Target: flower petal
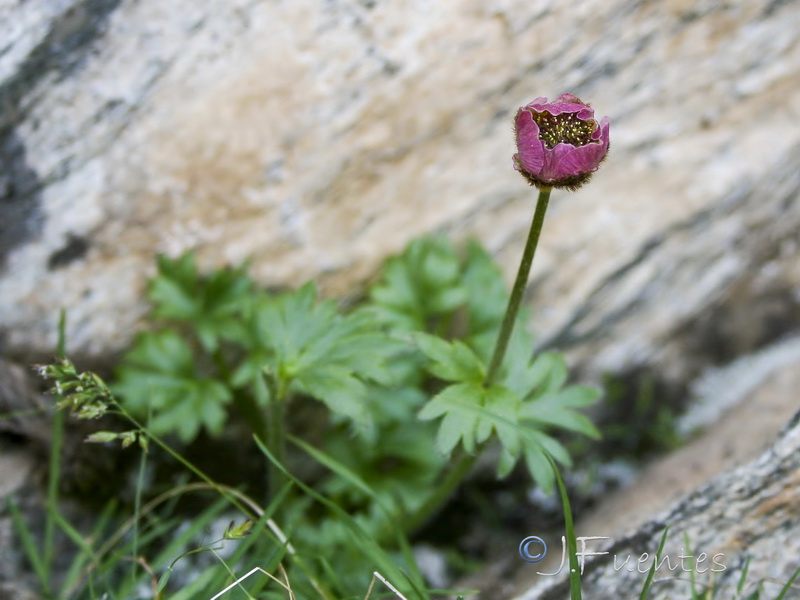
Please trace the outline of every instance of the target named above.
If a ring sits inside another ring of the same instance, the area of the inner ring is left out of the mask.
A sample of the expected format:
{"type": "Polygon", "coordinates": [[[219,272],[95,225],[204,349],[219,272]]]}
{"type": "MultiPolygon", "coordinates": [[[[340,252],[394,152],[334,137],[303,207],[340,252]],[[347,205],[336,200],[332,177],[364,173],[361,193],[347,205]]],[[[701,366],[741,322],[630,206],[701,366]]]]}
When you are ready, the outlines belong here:
{"type": "Polygon", "coordinates": [[[577,147],[570,144],[561,143],[547,153],[545,157],[545,165],[542,171],[542,178],[546,181],[555,183],[562,179],[568,178],[596,171],[606,154],[607,150],[607,145],[600,143],[593,143],[577,147]]]}
{"type": "Polygon", "coordinates": [[[605,145],[606,149],[608,148],[609,140],[609,123],[610,125],[609,117],[606,116],[600,121],[598,129],[592,134],[592,138],[599,140],[605,145]]]}
{"type": "Polygon", "coordinates": [[[594,110],[574,96],[568,94],[564,94],[551,103],[546,98],[538,98],[524,107],[531,108],[539,112],[547,111],[554,116],[564,113],[576,113],[581,120],[588,120],[594,118],[594,110]]]}
{"type": "Polygon", "coordinates": [[[518,111],[516,119],[516,139],[518,152],[514,157],[516,167],[520,170],[536,174],[540,172],[544,164],[545,154],[544,142],[539,137],[540,130],[530,111],[525,107],[518,111]]]}

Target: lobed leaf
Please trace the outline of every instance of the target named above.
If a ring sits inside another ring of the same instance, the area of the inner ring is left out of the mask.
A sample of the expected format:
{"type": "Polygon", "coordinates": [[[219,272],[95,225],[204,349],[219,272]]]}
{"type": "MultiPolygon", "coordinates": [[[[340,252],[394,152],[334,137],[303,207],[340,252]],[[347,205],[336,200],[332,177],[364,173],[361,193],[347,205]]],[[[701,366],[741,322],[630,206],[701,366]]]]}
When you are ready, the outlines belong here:
{"type": "Polygon", "coordinates": [[[412,333],[412,338],[420,349],[432,362],[427,369],[434,375],[446,381],[454,381],[458,382],[467,381],[480,382],[484,379],[485,371],[482,361],[470,348],[460,341],[449,342],[438,337],[420,332],[412,333]]]}
{"type": "Polygon", "coordinates": [[[423,237],[412,241],[400,256],[391,258],[384,264],[379,282],[370,289],[370,298],[382,323],[393,329],[409,331],[427,331],[432,321],[447,317],[467,301],[467,292],[460,282],[461,262],[453,245],[443,237],[423,237]]]}
{"type": "Polygon", "coordinates": [[[225,337],[230,329],[236,327],[236,315],[240,312],[250,293],[252,282],[245,273],[246,265],[236,268],[225,268],[217,270],[208,275],[199,275],[193,253],[188,253],[176,259],[171,259],[163,255],[157,256],[158,274],[149,283],[149,298],[155,304],[153,313],[156,317],[190,325],[205,350],[212,351],[216,349],[221,338],[225,337]]]}
{"type": "Polygon", "coordinates": [[[484,398],[484,388],[479,383],[470,382],[450,385],[428,402],[419,413],[419,419],[426,420],[443,417],[437,436],[436,448],[443,454],[449,454],[461,440],[466,451],[472,453],[475,449],[477,429],[479,414],[469,407],[482,406],[484,398]]]}

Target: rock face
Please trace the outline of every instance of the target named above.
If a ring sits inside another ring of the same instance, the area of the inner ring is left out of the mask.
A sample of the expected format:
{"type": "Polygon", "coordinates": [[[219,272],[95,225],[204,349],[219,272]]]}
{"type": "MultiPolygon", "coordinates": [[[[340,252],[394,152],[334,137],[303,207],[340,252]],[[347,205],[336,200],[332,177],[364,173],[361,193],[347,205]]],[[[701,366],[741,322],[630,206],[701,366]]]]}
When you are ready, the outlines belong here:
{"type": "Polygon", "coordinates": [[[30,374],[24,369],[0,359],[0,599],[38,600],[38,596],[29,591],[35,587],[33,577],[26,570],[27,564],[14,526],[9,502],[28,507],[36,502],[29,500],[33,495],[38,501],[42,495],[34,492],[42,476],[36,464],[42,465],[45,460],[36,460],[43,444],[49,443],[50,433],[49,425],[42,416],[44,402],[30,382],[30,374]],[[21,440],[32,442],[30,446],[21,440]]]}
{"type": "MultiPolygon", "coordinates": [[[[608,553],[587,559],[582,580],[584,596],[596,600],[616,600],[620,598],[638,598],[665,527],[671,528],[649,597],[655,600],[690,597],[692,571],[699,592],[704,586],[713,584],[719,598],[733,598],[749,556],[749,567],[743,597],[754,592],[761,583],[766,597],[776,597],[798,567],[797,558],[800,548],[800,524],[797,511],[800,504],[800,413],[797,413],[775,444],[755,462],[717,477],[673,507],[630,534],[602,546],[597,540],[587,542],[587,552],[608,553]]],[[[569,588],[563,576],[560,581],[519,596],[519,600],[561,600],[569,597],[569,588]]],[[[796,582],[785,598],[797,598],[800,594],[800,585],[796,582]]]]}
{"type": "MultiPolygon", "coordinates": [[[[583,594],[592,599],[638,598],[654,553],[665,525],[671,528],[665,550],[673,570],[665,562],[659,570],[650,598],[690,598],[688,579],[692,570],[699,586],[714,583],[720,586],[715,598],[732,598],[747,556],[751,557],[747,581],[749,592],[763,579],[766,599],[776,597],[779,589],[797,567],[800,495],[800,453],[800,421],[796,391],[800,385],[800,339],[795,337],[705,376],[700,396],[682,422],[696,426],[706,424],[707,428],[682,447],[649,463],[631,484],[601,497],[595,509],[577,519],[576,535],[607,538],[587,542],[588,552],[611,552],[596,559],[587,558],[583,594]],[[706,559],[695,568],[686,558],[681,565],[680,554],[698,556],[705,551],[706,559]],[[644,551],[651,555],[640,565],[636,564],[644,551]],[[726,569],[711,563],[716,553],[717,559],[726,569]]],[[[557,533],[545,539],[551,547],[542,563],[529,564],[518,561],[516,593],[505,596],[525,600],[554,600],[569,597],[564,579],[537,574],[557,572],[561,559],[562,524],[557,533]]],[[[800,581],[787,597],[800,596],[800,581]]]]}
{"type": "Polygon", "coordinates": [[[20,357],[53,353],[58,308],[68,307],[70,352],[98,358],[127,345],[146,308],[142,292],[156,252],[176,253],[195,247],[205,267],[252,258],[254,275],[267,285],[293,285],[317,276],[330,296],[357,289],[387,254],[398,250],[414,235],[433,230],[480,237],[514,272],[535,196],[512,169],[511,115],[535,96],[574,92],[611,119],[612,155],[589,186],[574,194],[554,193],[532,287],[541,339],[571,350],[573,358],[595,370],[658,363],[665,377],[680,380],[703,365],[764,343],[800,323],[798,246],[800,126],[800,13],[790,1],[662,2],[588,0],[579,4],[548,1],[373,2],[365,0],[197,3],[186,0],[41,0],[0,5],[0,133],[0,353],[20,357]]]}

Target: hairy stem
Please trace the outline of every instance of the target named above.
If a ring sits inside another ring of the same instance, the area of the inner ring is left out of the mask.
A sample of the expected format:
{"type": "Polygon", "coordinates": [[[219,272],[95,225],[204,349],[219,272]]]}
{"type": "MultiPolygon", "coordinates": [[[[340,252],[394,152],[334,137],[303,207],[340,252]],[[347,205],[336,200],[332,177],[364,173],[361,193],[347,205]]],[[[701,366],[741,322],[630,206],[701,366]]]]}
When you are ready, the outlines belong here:
{"type": "MultiPolygon", "coordinates": [[[[484,386],[488,387],[492,385],[499,372],[517,317],[527,283],[532,263],[541,233],[550,195],[551,188],[540,189],[535,211],[519,268],[512,290],[490,364],[484,379],[484,386]]],[[[421,526],[434,514],[439,511],[474,465],[480,452],[480,447],[473,456],[462,450],[439,485],[428,499],[406,522],[406,531],[411,532],[421,526]]]]}
{"type": "Polygon", "coordinates": [[[548,206],[551,188],[540,189],[536,207],[520,265],[512,290],[490,364],[484,382],[487,387],[493,383],[500,369],[517,317],[527,284],[532,263],[541,233],[546,211],[548,206]]]}

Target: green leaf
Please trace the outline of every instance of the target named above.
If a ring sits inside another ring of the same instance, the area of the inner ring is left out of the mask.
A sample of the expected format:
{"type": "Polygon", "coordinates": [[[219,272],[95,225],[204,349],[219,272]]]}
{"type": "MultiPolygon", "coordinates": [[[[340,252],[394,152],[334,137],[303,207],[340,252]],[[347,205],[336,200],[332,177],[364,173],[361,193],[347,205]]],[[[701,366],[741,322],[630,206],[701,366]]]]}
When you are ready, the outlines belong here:
{"type": "Polygon", "coordinates": [[[194,377],[194,371],[192,350],[187,342],[176,332],[169,330],[145,333],[139,336],[130,352],[126,354],[124,363],[133,367],[139,367],[149,370],[155,375],[183,376],[194,377]]]}
{"type": "Polygon", "coordinates": [[[509,475],[518,461],[519,456],[510,452],[505,447],[501,451],[501,455],[498,463],[496,472],[498,478],[503,479],[509,475]]]}
{"type": "Polygon", "coordinates": [[[449,454],[461,440],[467,453],[474,452],[476,441],[476,430],[479,418],[479,413],[469,407],[478,407],[483,404],[484,396],[484,388],[478,383],[471,382],[450,385],[428,402],[419,413],[419,419],[426,420],[443,417],[437,436],[436,447],[442,454],[449,454]]]}
{"type": "Polygon", "coordinates": [[[567,450],[562,444],[552,437],[544,433],[534,430],[530,432],[531,437],[539,447],[558,462],[568,467],[572,465],[572,461],[567,450]]]}
{"type": "Polygon", "coordinates": [[[34,538],[33,530],[28,525],[23,518],[20,509],[10,496],[6,502],[11,517],[13,528],[21,543],[24,553],[35,573],[43,590],[49,590],[52,584],[51,577],[51,565],[45,562],[43,554],[34,538]]]}
{"type": "Polygon", "coordinates": [[[557,465],[551,457],[547,457],[551,470],[551,472],[557,483],[560,497],[564,514],[567,543],[567,552],[569,555],[570,572],[569,570],[570,593],[571,600],[582,600],[582,595],[581,577],[582,571],[582,562],[579,566],[578,556],[577,541],[573,517],[568,494],[564,482],[557,465]]]}
{"type": "Polygon", "coordinates": [[[363,379],[367,379],[389,385],[395,380],[388,363],[396,356],[407,349],[407,345],[391,338],[375,328],[375,319],[373,314],[366,310],[359,310],[347,315],[338,315],[334,311],[319,332],[304,349],[297,362],[297,369],[304,369],[319,364],[337,364],[349,369],[363,379]]]}
{"type": "Polygon", "coordinates": [[[369,485],[360,478],[358,474],[346,466],[325,453],[320,451],[298,438],[292,437],[291,440],[318,462],[326,467],[339,476],[342,480],[347,482],[363,493],[366,496],[375,500],[380,499],[369,485]]]}
{"type": "Polygon", "coordinates": [[[365,405],[366,386],[347,369],[334,365],[328,365],[299,373],[295,380],[302,391],[325,403],[331,411],[349,418],[358,426],[365,427],[369,425],[369,414],[365,405]]]}
{"type": "MultiPolygon", "coordinates": [[[[437,449],[447,454],[461,441],[467,452],[474,452],[476,445],[487,441],[494,432],[503,446],[498,464],[498,476],[505,476],[510,472],[520,455],[524,455],[531,475],[548,493],[552,490],[553,482],[552,473],[548,466],[546,456],[551,456],[560,463],[570,466],[571,460],[569,454],[562,444],[539,429],[535,420],[528,418],[531,402],[525,403],[514,392],[503,386],[493,386],[487,390],[479,383],[470,382],[450,385],[420,410],[419,418],[424,420],[442,418],[437,438],[437,449]]],[[[586,419],[581,415],[564,410],[557,413],[567,424],[571,424],[570,419],[586,419]]]]}
{"type": "Polygon", "coordinates": [[[469,453],[473,453],[475,449],[475,431],[477,423],[477,417],[466,412],[453,411],[446,414],[442,420],[437,436],[436,446],[439,452],[445,455],[449,454],[461,440],[465,449],[469,453]]]}
{"type": "Polygon", "coordinates": [[[650,588],[654,579],[658,566],[661,562],[662,555],[669,531],[669,526],[666,526],[663,533],[658,547],[656,552],[654,561],[649,570],[640,596],[640,600],[647,600],[650,588]]]}
{"type": "Polygon", "coordinates": [[[800,567],[798,567],[793,573],[785,584],[781,589],[778,595],[774,600],[783,600],[791,590],[795,581],[800,577],[800,567]]]}
{"type": "Polygon", "coordinates": [[[533,417],[528,414],[530,411],[526,410],[523,416],[526,419],[531,421],[554,426],[579,433],[598,440],[601,437],[599,432],[589,419],[583,415],[571,411],[553,410],[538,412],[533,417]]]}
{"type": "Polygon", "coordinates": [[[557,392],[547,394],[537,399],[539,406],[545,405],[563,408],[582,408],[596,401],[601,395],[600,390],[589,386],[571,385],[557,392]]]}
{"type": "Polygon", "coordinates": [[[504,450],[512,457],[517,457],[521,444],[519,432],[513,425],[518,422],[518,414],[521,402],[518,396],[513,392],[502,386],[493,386],[487,391],[486,408],[493,413],[494,417],[492,421],[484,417],[483,421],[490,424],[495,430],[504,450]]]}
{"type": "MultiPolygon", "coordinates": [[[[436,435],[435,423],[406,421],[399,423],[384,423],[374,441],[362,436],[355,437],[337,429],[326,436],[324,450],[326,454],[348,467],[367,483],[385,506],[394,506],[408,514],[425,501],[445,463],[445,459],[437,452],[432,452],[431,447],[436,435]]],[[[340,478],[332,478],[325,481],[323,489],[344,508],[349,506],[369,512],[372,498],[340,478]]],[[[413,419],[413,413],[407,416],[413,419]]]]}
{"type": "Polygon", "coordinates": [[[467,292],[466,300],[470,331],[473,336],[486,332],[496,335],[502,321],[509,295],[502,271],[489,253],[475,240],[470,240],[467,247],[466,268],[462,277],[461,282],[467,292]]]}
{"type": "Polygon", "coordinates": [[[198,284],[198,275],[193,252],[189,252],[174,260],[164,255],[157,255],[158,274],[150,283],[149,298],[156,306],[156,311],[162,311],[167,314],[186,315],[193,314],[197,302],[192,293],[198,284]]]}
{"type": "Polygon", "coordinates": [[[230,389],[218,380],[200,375],[196,372],[191,347],[176,332],[166,331],[141,334],[117,371],[117,382],[113,387],[114,393],[119,395],[121,403],[136,415],[144,417],[152,410],[154,414],[151,427],[156,435],[176,431],[184,442],[191,441],[204,426],[211,434],[219,434],[227,418],[223,406],[233,398],[230,389]]]}
{"type": "Polygon", "coordinates": [[[536,396],[556,383],[561,375],[562,364],[565,368],[565,363],[559,354],[551,352],[540,353],[531,359],[533,348],[533,337],[523,333],[518,326],[512,337],[506,359],[504,384],[524,398],[536,396]]]}
{"type": "Polygon", "coordinates": [[[520,418],[526,420],[554,426],[579,433],[596,439],[600,437],[600,433],[594,425],[586,416],[571,409],[572,405],[579,407],[592,402],[599,394],[590,388],[581,387],[575,390],[567,388],[560,393],[546,395],[526,403],[520,412],[520,418]]]}
{"type": "Polygon", "coordinates": [[[548,495],[552,493],[555,481],[553,472],[546,454],[542,451],[541,447],[533,446],[528,446],[524,452],[526,464],[532,477],[541,488],[544,493],[548,495]]]}
{"type": "Polygon", "coordinates": [[[220,339],[229,335],[231,329],[236,329],[237,318],[247,301],[251,291],[252,282],[245,273],[245,264],[237,269],[223,268],[204,276],[198,274],[193,253],[188,253],[174,260],[162,255],[158,257],[158,274],[149,283],[149,297],[155,306],[153,313],[155,317],[190,325],[205,350],[212,351],[216,349],[220,339]]]}
{"type": "Polygon", "coordinates": [[[365,433],[371,431],[370,415],[366,405],[366,382],[392,383],[394,376],[390,364],[393,358],[407,347],[376,328],[374,315],[367,310],[358,310],[342,316],[333,301],[318,301],[314,283],[308,283],[296,291],[272,297],[262,296],[249,307],[246,321],[248,355],[233,372],[231,382],[238,387],[262,385],[261,378],[264,368],[276,376],[284,388],[307,394],[323,402],[335,413],[349,418],[365,433]]]}
{"type": "Polygon", "coordinates": [[[195,438],[201,428],[205,427],[212,435],[220,435],[227,414],[221,405],[228,403],[232,397],[230,390],[220,382],[205,379],[186,381],[179,393],[164,397],[165,405],[163,409],[156,412],[151,423],[151,428],[154,433],[161,434],[175,431],[184,442],[188,442],[195,438]]]}
{"type": "Polygon", "coordinates": [[[466,302],[467,292],[460,283],[461,263],[454,247],[445,237],[428,237],[415,238],[406,248],[401,256],[391,258],[384,264],[379,282],[370,289],[370,297],[382,322],[392,329],[411,331],[426,331],[434,321],[445,318],[466,302]]]}
{"type": "Polygon", "coordinates": [[[560,390],[566,381],[568,374],[568,369],[563,355],[559,353],[547,353],[550,363],[544,384],[544,390],[547,392],[554,392],[560,390]]]}
{"type": "Polygon", "coordinates": [[[411,335],[419,348],[433,363],[427,367],[432,374],[444,380],[461,382],[466,381],[479,382],[483,381],[485,370],[482,362],[470,348],[460,341],[448,342],[433,335],[418,332],[411,335]]]}

